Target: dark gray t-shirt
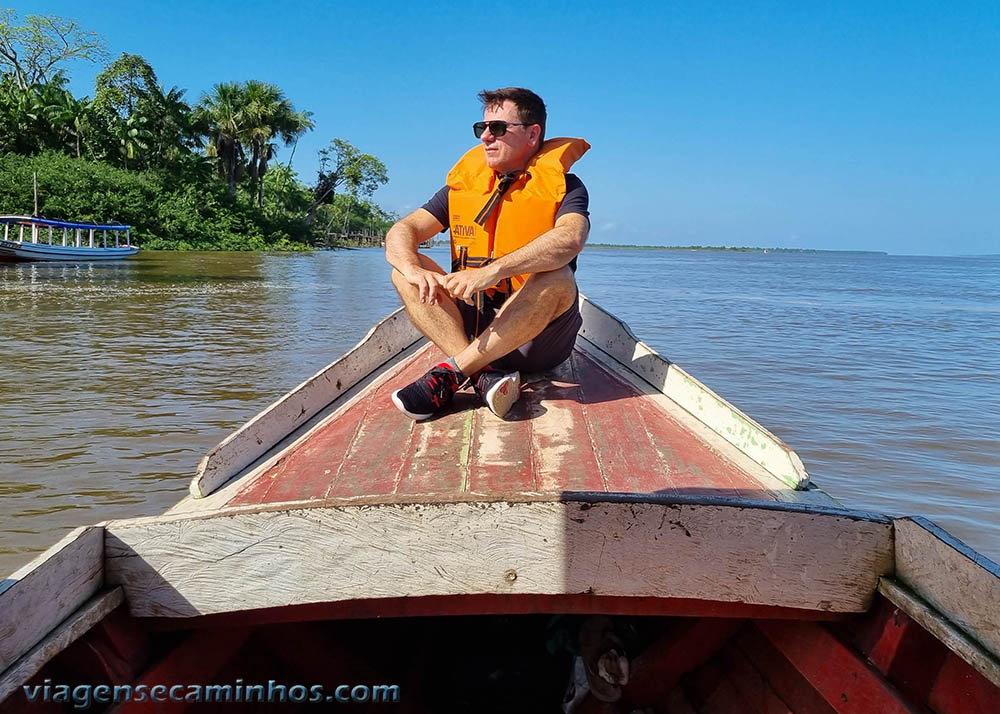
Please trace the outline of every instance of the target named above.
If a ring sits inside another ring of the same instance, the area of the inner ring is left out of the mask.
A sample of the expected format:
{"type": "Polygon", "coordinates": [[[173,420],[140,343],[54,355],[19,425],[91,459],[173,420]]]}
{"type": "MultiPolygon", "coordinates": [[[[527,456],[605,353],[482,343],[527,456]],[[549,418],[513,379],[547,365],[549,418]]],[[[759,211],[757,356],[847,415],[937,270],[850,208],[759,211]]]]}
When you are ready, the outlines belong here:
{"type": "MultiPolygon", "coordinates": [[[[583,182],[574,174],[566,174],[566,193],[556,215],[556,219],[563,215],[573,213],[580,214],[589,220],[589,194],[583,182]]],[[[433,215],[444,227],[442,232],[447,231],[450,224],[448,206],[449,187],[447,185],[442,188],[426,203],[422,207],[433,215]]],[[[575,256],[569,264],[574,272],[577,266],[577,260],[575,256]]]]}

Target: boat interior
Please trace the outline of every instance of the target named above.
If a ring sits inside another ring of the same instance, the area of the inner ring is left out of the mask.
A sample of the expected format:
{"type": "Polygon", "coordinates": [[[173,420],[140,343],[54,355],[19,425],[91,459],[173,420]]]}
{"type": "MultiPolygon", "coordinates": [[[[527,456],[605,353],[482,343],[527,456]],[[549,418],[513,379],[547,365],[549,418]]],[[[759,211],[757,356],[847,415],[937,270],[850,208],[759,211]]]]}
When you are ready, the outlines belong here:
{"type": "MultiPolygon", "coordinates": [[[[298,612],[242,613],[237,619],[218,616],[197,621],[137,620],[120,607],[53,660],[26,685],[33,687],[47,683],[137,685],[213,684],[230,687],[231,703],[118,703],[117,709],[93,703],[89,711],[248,711],[248,712],[316,711],[316,702],[293,701],[286,688],[323,686],[324,697],[347,685],[369,701],[336,702],[335,711],[468,712],[655,712],[668,714],[833,714],[834,712],[933,712],[937,714],[996,714],[1000,701],[996,687],[886,598],[879,596],[868,614],[818,619],[646,616],[614,613],[628,608],[620,602],[607,609],[613,614],[493,614],[286,621],[323,613],[298,612]],[[608,677],[600,659],[613,651],[629,660],[626,673],[608,677]],[[573,679],[577,660],[598,686],[590,687],[586,676],[573,679]],[[394,702],[382,685],[399,687],[394,702]],[[364,692],[386,691],[383,702],[364,692]],[[271,685],[275,700],[262,701],[271,685]]],[[[32,703],[30,712],[67,712],[80,710],[77,702],[32,703]]],[[[0,713],[13,714],[25,710],[22,697],[9,698],[0,713]]],[[[455,602],[454,612],[472,608],[455,602]]]]}

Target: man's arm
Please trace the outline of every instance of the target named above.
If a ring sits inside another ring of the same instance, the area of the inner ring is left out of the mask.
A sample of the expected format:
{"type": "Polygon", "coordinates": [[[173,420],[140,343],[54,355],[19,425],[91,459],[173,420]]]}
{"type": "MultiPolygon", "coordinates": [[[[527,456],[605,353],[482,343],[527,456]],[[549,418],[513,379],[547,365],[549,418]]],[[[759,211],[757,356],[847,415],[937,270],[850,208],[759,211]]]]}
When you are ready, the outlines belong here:
{"type": "Polygon", "coordinates": [[[557,219],[554,227],[518,249],[485,266],[451,273],[441,278],[442,285],[453,297],[469,302],[477,292],[493,286],[503,279],[520,274],[546,272],[562,268],[582,251],[589,232],[589,220],[581,214],[567,213],[557,219]]]}
{"type": "Polygon", "coordinates": [[[444,295],[440,282],[442,275],[426,269],[419,262],[418,251],[419,244],[433,237],[443,230],[443,224],[429,212],[422,207],[393,224],[385,237],[386,259],[410,284],[419,288],[421,303],[436,304],[444,295]]]}

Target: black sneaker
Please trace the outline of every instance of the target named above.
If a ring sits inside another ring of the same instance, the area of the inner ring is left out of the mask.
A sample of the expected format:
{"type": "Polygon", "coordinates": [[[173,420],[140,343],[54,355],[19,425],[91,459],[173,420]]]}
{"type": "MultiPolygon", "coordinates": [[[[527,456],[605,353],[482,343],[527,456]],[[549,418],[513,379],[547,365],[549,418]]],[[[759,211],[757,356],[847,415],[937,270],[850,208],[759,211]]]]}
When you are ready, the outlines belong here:
{"type": "Polygon", "coordinates": [[[393,403],[405,414],[416,421],[430,418],[436,412],[449,403],[460,386],[457,372],[445,363],[440,363],[416,381],[401,389],[395,391],[391,396],[393,403]]]}
{"type": "Polygon", "coordinates": [[[495,415],[502,419],[519,397],[521,383],[519,371],[507,373],[487,367],[481,371],[475,381],[474,386],[475,391],[495,415]]]}

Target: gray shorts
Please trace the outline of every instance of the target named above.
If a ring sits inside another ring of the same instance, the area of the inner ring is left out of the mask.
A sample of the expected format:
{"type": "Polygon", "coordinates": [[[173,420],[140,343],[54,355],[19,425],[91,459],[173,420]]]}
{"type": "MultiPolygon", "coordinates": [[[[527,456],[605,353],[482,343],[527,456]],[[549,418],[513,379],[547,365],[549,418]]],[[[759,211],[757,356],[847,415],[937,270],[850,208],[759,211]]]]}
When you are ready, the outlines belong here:
{"type": "MultiPolygon", "coordinates": [[[[573,350],[577,334],[582,325],[577,291],[577,297],[570,308],[550,322],[538,336],[492,363],[495,368],[507,371],[538,372],[552,368],[567,359],[573,350]]],[[[474,338],[481,334],[492,321],[506,298],[505,294],[497,293],[492,300],[483,296],[483,311],[478,313],[476,308],[461,301],[457,303],[462,316],[465,329],[468,336],[474,338]]]]}

